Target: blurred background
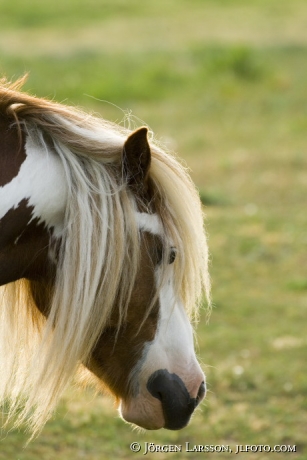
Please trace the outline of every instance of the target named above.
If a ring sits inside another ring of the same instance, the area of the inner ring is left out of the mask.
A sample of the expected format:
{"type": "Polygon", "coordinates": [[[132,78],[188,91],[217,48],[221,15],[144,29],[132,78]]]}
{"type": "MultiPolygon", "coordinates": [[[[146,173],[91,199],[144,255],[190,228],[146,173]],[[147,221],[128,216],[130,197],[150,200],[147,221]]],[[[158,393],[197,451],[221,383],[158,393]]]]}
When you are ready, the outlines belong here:
{"type": "MultiPolygon", "coordinates": [[[[142,454],[131,453],[129,446],[133,441],[161,444],[197,444],[230,445],[234,450],[236,444],[296,445],[297,454],[279,454],[277,458],[307,459],[307,367],[306,363],[307,263],[307,215],[306,211],[307,161],[307,2],[303,0],[57,0],[50,1],[31,0],[0,1],[0,73],[13,80],[29,72],[26,88],[31,93],[82,107],[119,123],[131,123],[131,127],[147,123],[159,139],[184,159],[199,190],[205,209],[210,248],[214,307],[207,325],[205,307],[197,331],[197,351],[207,375],[209,393],[187,428],[181,431],[142,432],[134,430],[119,419],[111,401],[106,397],[87,391],[69,390],[42,434],[24,450],[27,434],[17,431],[1,432],[0,459],[25,460],[91,460],[140,458],[142,454]]],[[[161,459],[177,455],[181,458],[199,458],[200,453],[153,453],[161,459]]],[[[270,453],[253,453],[253,459],[271,459],[270,453]]],[[[224,458],[226,453],[215,453],[213,458],[224,458]]]]}

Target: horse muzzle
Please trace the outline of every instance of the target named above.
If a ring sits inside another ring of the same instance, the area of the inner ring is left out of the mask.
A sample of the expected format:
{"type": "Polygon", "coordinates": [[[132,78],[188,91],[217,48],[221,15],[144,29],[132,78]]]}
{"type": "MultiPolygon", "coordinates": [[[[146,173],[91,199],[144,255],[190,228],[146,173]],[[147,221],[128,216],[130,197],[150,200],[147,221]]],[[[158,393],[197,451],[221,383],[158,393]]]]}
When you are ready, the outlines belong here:
{"type": "Polygon", "coordinates": [[[170,373],[165,369],[156,370],[149,378],[146,387],[146,394],[140,394],[135,398],[131,399],[128,403],[122,402],[120,410],[123,418],[129,422],[149,430],[154,430],[164,428],[171,430],[178,430],[183,428],[188,424],[195,409],[204,397],[206,392],[205,380],[203,375],[198,377],[198,383],[193,385],[193,390],[189,391],[181,378],[176,373],[170,373]]]}

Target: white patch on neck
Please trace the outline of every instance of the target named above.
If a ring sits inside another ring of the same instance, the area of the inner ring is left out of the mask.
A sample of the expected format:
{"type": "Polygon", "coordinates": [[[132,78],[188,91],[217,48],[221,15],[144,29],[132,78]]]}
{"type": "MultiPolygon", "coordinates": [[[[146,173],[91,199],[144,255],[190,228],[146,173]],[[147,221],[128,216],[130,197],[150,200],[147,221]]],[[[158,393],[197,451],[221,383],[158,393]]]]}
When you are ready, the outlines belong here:
{"type": "Polygon", "coordinates": [[[160,235],[162,236],[164,232],[163,229],[162,223],[158,215],[156,214],[151,214],[140,212],[136,212],[136,218],[137,224],[140,230],[146,231],[156,235],[160,235]]]}
{"type": "Polygon", "coordinates": [[[27,136],[25,146],[26,158],[20,168],[18,175],[13,178],[11,182],[0,188],[0,219],[11,209],[17,208],[19,203],[24,199],[28,199],[28,205],[33,207],[32,219],[38,218],[40,223],[43,222],[49,227],[54,227],[54,236],[59,236],[63,229],[63,221],[67,196],[67,190],[65,174],[61,161],[55,153],[47,149],[46,145],[41,145],[30,136],[27,136]]]}

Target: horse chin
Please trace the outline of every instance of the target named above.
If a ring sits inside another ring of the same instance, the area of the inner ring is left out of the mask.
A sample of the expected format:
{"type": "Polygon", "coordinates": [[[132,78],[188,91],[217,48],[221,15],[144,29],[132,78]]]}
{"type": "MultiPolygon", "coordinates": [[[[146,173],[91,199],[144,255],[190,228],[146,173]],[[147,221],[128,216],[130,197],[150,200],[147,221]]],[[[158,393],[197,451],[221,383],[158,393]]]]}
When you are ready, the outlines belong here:
{"type": "Polygon", "coordinates": [[[127,422],[147,430],[157,430],[163,428],[165,424],[161,403],[154,398],[150,397],[146,399],[140,395],[128,401],[121,400],[119,407],[119,412],[122,418],[127,422]]]}

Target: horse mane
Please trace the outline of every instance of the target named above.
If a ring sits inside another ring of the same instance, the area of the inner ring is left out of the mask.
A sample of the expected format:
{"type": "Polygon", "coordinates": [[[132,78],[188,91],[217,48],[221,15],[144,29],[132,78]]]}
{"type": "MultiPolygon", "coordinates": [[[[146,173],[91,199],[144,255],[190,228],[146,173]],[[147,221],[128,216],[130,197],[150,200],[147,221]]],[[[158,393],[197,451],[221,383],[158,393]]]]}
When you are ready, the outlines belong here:
{"type": "MultiPolygon", "coordinates": [[[[125,316],[138,266],[139,254],[139,232],[135,222],[136,199],[126,186],[121,167],[123,146],[130,131],[81,110],[21,92],[25,77],[13,83],[0,79],[0,115],[7,118],[9,123],[17,125],[20,133],[24,131],[45,149],[52,149],[60,157],[65,171],[68,187],[67,207],[54,287],[49,290],[50,303],[48,319],[39,313],[33,302],[31,281],[20,280],[0,288],[0,400],[10,403],[9,417],[18,414],[16,425],[28,421],[34,435],[38,433],[52,412],[60,396],[80,364],[85,364],[102,330],[107,327],[115,301],[120,310],[118,328],[125,316]]],[[[190,317],[196,319],[204,291],[210,305],[210,282],[208,272],[208,254],[202,209],[198,193],[187,171],[176,158],[151,138],[152,161],[149,175],[153,190],[152,205],[161,218],[166,239],[176,246],[178,255],[174,268],[175,291],[181,298],[190,317]]]]}

